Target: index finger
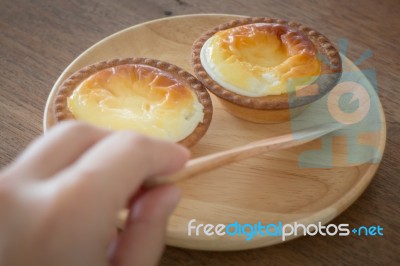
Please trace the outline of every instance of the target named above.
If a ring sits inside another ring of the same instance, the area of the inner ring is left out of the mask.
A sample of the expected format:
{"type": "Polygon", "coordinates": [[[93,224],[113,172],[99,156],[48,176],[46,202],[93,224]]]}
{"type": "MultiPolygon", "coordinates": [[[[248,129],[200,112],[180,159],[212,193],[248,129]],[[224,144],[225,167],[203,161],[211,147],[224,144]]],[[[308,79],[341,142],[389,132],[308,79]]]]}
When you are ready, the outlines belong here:
{"type": "Polygon", "coordinates": [[[60,182],[64,184],[72,184],[72,189],[80,198],[84,199],[87,208],[93,210],[97,208],[101,208],[103,213],[106,212],[108,216],[114,218],[115,213],[125,206],[130,197],[135,193],[142,184],[146,178],[158,175],[166,175],[175,171],[183,167],[189,157],[189,153],[187,149],[175,143],[148,138],[131,132],[117,132],[105,138],[89,150],[73,165],[68,170],[61,173],[60,182]]]}
{"type": "Polygon", "coordinates": [[[111,133],[111,131],[93,126],[82,122],[74,121],[66,121],[51,129],[46,135],[39,138],[30,145],[25,152],[20,155],[13,164],[6,169],[10,175],[17,176],[21,178],[29,178],[44,179],[49,178],[64,168],[69,166],[81,156],[86,150],[111,133]]]}

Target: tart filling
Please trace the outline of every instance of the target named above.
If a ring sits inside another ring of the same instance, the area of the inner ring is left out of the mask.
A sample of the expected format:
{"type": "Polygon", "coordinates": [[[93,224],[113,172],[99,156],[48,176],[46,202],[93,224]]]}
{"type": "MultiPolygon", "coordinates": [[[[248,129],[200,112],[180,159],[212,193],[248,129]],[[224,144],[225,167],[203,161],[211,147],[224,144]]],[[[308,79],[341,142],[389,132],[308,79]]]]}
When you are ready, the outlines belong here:
{"type": "Polygon", "coordinates": [[[67,106],[75,119],[83,120],[95,125],[116,130],[132,130],[150,136],[173,141],[180,141],[190,135],[204,118],[203,106],[199,101],[196,95],[189,86],[169,73],[160,69],[151,66],[139,64],[125,64],[107,68],[94,73],[82,81],[67,98],[67,106]]]}
{"type": "Polygon", "coordinates": [[[317,57],[317,51],[313,43],[302,32],[292,29],[287,26],[274,23],[254,23],[230,28],[217,32],[206,41],[200,50],[200,61],[208,75],[222,87],[240,95],[252,97],[259,97],[271,95],[279,95],[287,93],[286,85],[290,79],[295,82],[296,88],[300,88],[313,82],[321,72],[321,64],[317,57]]]}

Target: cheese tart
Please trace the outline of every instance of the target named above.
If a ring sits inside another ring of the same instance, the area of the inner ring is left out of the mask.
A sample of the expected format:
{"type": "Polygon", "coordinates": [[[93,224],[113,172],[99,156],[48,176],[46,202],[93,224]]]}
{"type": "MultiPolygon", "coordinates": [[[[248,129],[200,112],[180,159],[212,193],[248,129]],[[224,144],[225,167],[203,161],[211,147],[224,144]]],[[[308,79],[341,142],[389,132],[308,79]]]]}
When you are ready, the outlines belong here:
{"type": "Polygon", "coordinates": [[[195,144],[206,132],[211,121],[212,113],[212,104],[209,94],[202,84],[193,76],[179,67],[169,63],[157,60],[145,58],[128,58],[100,62],[81,69],[65,80],[58,90],[55,98],[54,109],[55,119],[59,122],[70,119],[82,120],[94,125],[114,130],[131,130],[148,136],[180,143],[185,146],[189,147],[195,144]]]}
{"type": "Polygon", "coordinates": [[[236,116],[253,122],[270,123],[286,121],[303,110],[309,104],[320,98],[332,89],[340,79],[342,68],[340,54],[328,39],[317,31],[296,22],[271,18],[245,18],[247,19],[236,20],[220,25],[204,33],[194,44],[192,50],[192,65],[196,76],[208,89],[219,98],[227,111],[236,116]]]}

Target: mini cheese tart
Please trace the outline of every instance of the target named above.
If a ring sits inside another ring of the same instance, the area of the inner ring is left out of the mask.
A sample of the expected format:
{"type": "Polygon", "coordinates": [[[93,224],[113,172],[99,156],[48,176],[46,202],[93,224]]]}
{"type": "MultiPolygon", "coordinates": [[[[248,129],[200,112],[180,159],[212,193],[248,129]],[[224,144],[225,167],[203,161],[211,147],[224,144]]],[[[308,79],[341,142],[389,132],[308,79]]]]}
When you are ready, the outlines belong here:
{"type": "Polygon", "coordinates": [[[298,23],[280,19],[264,18],[247,18],[240,20],[235,20],[218,26],[202,35],[193,45],[192,54],[192,66],[197,77],[210,91],[218,97],[227,111],[236,116],[250,121],[262,123],[272,123],[290,120],[291,116],[297,115],[309,104],[323,96],[334,87],[340,78],[342,69],[340,54],[326,37],[314,30],[298,23]]]}
{"type": "Polygon", "coordinates": [[[156,138],[178,142],[183,145],[189,147],[195,144],[206,132],[211,121],[212,113],[212,104],[209,94],[202,84],[193,76],[179,67],[162,61],[144,58],[128,58],[128,59],[105,61],[83,68],[64,81],[59,89],[55,98],[55,117],[58,122],[70,119],[82,120],[94,125],[115,130],[131,130],[156,138]]]}

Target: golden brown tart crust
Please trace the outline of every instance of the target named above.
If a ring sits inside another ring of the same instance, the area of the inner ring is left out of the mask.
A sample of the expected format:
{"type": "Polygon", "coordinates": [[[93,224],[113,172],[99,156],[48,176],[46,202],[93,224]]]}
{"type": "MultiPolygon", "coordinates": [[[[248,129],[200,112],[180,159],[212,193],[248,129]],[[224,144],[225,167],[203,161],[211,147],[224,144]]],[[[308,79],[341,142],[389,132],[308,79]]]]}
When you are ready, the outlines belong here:
{"type": "Polygon", "coordinates": [[[296,108],[312,102],[323,96],[335,86],[341,77],[342,65],[340,54],[328,39],[320,33],[312,29],[297,22],[273,18],[246,18],[231,21],[220,25],[208,31],[195,41],[192,48],[192,53],[191,62],[196,76],[212,93],[221,98],[230,102],[244,107],[263,110],[296,108]],[[252,97],[240,95],[226,89],[221,86],[210,77],[202,65],[200,58],[200,53],[202,48],[206,41],[216,33],[220,31],[235,27],[256,23],[271,23],[289,27],[291,29],[299,31],[311,40],[315,47],[318,55],[326,59],[328,62],[321,60],[321,72],[316,80],[312,83],[296,92],[300,97],[285,94],[277,95],[271,95],[260,97],[252,97]],[[319,93],[315,93],[316,86],[319,93]]]}
{"type": "Polygon", "coordinates": [[[178,66],[163,61],[147,58],[126,58],[124,59],[116,59],[100,62],[84,67],[73,74],[63,82],[57,91],[54,103],[54,114],[56,122],[60,122],[66,120],[75,119],[73,115],[70,111],[67,104],[67,99],[72,93],[81,83],[92,75],[102,70],[113,67],[123,65],[130,64],[145,65],[157,68],[170,74],[193,90],[199,101],[203,106],[203,114],[204,112],[203,122],[199,123],[193,132],[184,139],[178,142],[178,143],[190,148],[200,139],[204,136],[211,122],[213,110],[211,99],[209,94],[201,82],[192,75],[178,66]]]}

